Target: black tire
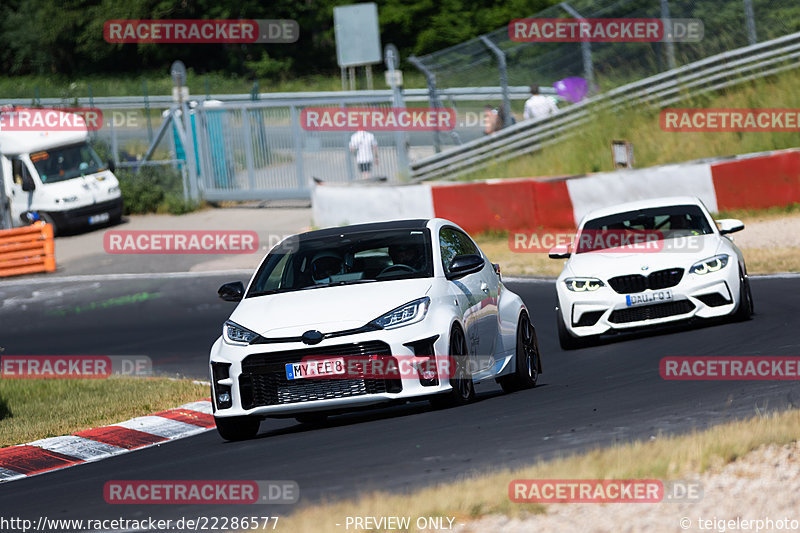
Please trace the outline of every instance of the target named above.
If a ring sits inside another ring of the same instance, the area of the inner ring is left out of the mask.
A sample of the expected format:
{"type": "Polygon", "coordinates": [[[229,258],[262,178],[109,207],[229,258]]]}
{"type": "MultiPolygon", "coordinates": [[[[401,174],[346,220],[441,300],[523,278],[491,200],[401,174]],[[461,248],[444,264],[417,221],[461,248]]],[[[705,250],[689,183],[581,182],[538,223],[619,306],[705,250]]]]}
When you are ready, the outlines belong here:
{"type": "Polygon", "coordinates": [[[744,275],[742,268],[740,266],[739,271],[739,306],[732,316],[735,321],[745,321],[750,320],[754,312],[754,305],[748,277],[744,275]]]}
{"type": "Polygon", "coordinates": [[[538,376],[541,370],[541,362],[536,333],[526,313],[522,313],[519,320],[517,330],[517,339],[515,363],[516,367],[513,374],[501,377],[497,381],[506,393],[532,388],[536,386],[538,376]]]}
{"type": "Polygon", "coordinates": [[[557,327],[560,346],[564,350],[572,350],[581,348],[585,345],[585,341],[579,338],[574,337],[567,331],[561,311],[557,309],[556,314],[557,327]]]}
{"type": "Polygon", "coordinates": [[[466,339],[460,327],[456,327],[451,331],[449,353],[454,369],[450,378],[452,390],[446,393],[434,396],[430,400],[435,407],[446,407],[466,404],[474,400],[475,394],[474,385],[470,369],[466,339]]]}
{"type": "Polygon", "coordinates": [[[48,224],[52,226],[53,230],[53,237],[58,236],[60,232],[60,228],[58,226],[55,222],[54,218],[48,213],[39,213],[41,220],[48,224]]]}
{"type": "Polygon", "coordinates": [[[215,418],[216,428],[222,438],[229,441],[237,441],[251,439],[257,435],[260,425],[261,420],[259,418],[250,416],[240,416],[236,417],[215,418]]]}
{"type": "Polygon", "coordinates": [[[320,425],[324,424],[327,420],[328,416],[326,413],[308,413],[295,416],[296,421],[302,424],[313,425],[320,425]]]}

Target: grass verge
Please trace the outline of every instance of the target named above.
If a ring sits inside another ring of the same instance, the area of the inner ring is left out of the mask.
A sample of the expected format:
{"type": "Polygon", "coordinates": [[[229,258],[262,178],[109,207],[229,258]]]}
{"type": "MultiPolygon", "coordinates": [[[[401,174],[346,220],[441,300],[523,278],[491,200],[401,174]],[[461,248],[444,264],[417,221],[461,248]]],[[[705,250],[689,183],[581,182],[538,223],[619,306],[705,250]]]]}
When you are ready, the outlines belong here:
{"type": "Polygon", "coordinates": [[[287,531],[324,533],[340,531],[346,516],[412,516],[412,526],[417,516],[455,517],[457,523],[491,514],[514,516],[544,512],[546,508],[539,504],[516,504],[508,500],[508,483],[514,479],[576,479],[583,478],[628,479],[635,478],[680,479],[708,471],[714,471],[763,445],[791,443],[800,437],[800,411],[793,410],[719,425],[706,430],[675,437],[662,437],[594,450],[584,454],[565,457],[524,468],[468,477],[453,483],[442,484],[409,494],[399,495],[377,492],[365,495],[359,499],[304,507],[287,517],[281,519],[281,527],[287,531]]]}
{"type": "Polygon", "coordinates": [[[130,418],[176,407],[208,396],[208,386],[193,384],[190,379],[176,380],[166,378],[138,378],[114,376],[108,379],[0,379],[0,447],[24,443],[43,438],[71,434],[84,429],[116,423],[130,418]]]}
{"type": "MultiPolygon", "coordinates": [[[[691,132],[679,133],[662,131],[659,122],[660,107],[633,106],[612,111],[606,110],[594,111],[592,121],[575,130],[569,138],[530,154],[493,164],[488,167],[463,176],[464,180],[517,177],[570,175],[614,170],[611,154],[611,140],[624,139],[634,142],[636,166],[640,168],[710,157],[757,152],[798,146],[798,132],[709,132],[705,133],[691,132]]],[[[729,89],[703,95],[672,104],[672,108],[762,108],[768,102],[770,108],[800,108],[800,93],[796,89],[800,80],[800,71],[793,70],[778,75],[735,86],[729,89]]]]}

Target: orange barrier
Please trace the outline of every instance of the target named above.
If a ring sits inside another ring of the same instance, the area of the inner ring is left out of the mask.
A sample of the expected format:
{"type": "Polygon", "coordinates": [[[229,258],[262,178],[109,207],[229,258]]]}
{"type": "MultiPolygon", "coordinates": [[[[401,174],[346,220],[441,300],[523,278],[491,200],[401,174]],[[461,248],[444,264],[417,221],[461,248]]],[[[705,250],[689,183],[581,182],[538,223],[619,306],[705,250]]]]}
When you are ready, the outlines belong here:
{"type": "Polygon", "coordinates": [[[40,221],[29,226],[8,230],[0,230],[0,277],[19,275],[42,272],[52,272],[56,270],[54,250],[54,238],[52,226],[40,221]]]}

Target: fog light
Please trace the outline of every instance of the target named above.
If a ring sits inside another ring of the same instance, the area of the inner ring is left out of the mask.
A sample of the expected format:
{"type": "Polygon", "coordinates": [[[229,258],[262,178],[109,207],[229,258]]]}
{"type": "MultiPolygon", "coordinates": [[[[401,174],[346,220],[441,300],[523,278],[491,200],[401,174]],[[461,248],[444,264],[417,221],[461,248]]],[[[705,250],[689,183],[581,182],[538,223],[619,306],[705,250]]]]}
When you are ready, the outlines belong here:
{"type": "Polygon", "coordinates": [[[218,403],[221,404],[226,404],[230,402],[231,400],[230,393],[226,392],[223,392],[218,395],[218,403]]]}

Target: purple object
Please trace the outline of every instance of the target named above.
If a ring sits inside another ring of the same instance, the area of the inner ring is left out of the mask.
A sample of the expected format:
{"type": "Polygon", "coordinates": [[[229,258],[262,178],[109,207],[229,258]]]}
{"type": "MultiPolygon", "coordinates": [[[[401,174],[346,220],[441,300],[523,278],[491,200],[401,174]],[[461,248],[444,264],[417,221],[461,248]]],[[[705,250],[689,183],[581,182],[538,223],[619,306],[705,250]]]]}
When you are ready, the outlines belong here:
{"type": "Polygon", "coordinates": [[[584,78],[578,77],[570,77],[557,81],[553,85],[559,96],[572,103],[576,103],[585,98],[588,92],[588,83],[584,78]]]}

